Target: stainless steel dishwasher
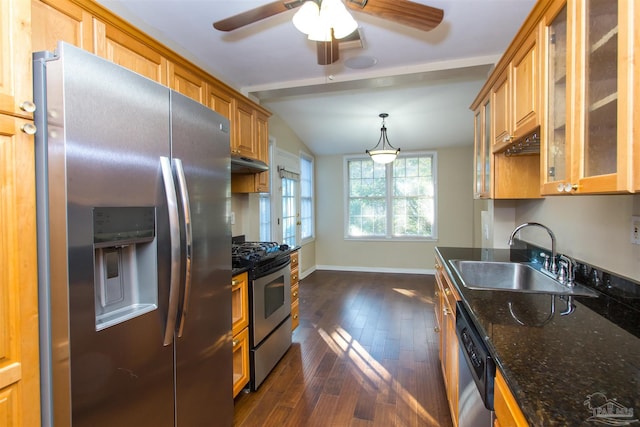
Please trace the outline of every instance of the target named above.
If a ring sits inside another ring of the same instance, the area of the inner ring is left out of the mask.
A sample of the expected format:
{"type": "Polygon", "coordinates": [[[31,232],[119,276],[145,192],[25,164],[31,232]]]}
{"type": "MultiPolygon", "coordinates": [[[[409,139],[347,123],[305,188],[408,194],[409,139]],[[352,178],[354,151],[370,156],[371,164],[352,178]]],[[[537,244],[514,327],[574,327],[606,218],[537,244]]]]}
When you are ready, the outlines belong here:
{"type": "Polygon", "coordinates": [[[459,370],[458,427],[489,427],[493,425],[493,410],[494,382],[496,366],[485,344],[482,335],[478,332],[465,308],[461,302],[456,303],[456,331],[459,342],[459,370]]]}

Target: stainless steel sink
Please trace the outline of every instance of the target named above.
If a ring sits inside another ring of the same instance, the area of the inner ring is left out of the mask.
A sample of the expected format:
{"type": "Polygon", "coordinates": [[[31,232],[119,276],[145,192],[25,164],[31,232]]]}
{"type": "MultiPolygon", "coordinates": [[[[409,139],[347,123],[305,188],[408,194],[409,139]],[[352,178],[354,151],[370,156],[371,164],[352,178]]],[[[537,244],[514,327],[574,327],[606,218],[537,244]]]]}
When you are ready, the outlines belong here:
{"type": "Polygon", "coordinates": [[[526,263],[458,260],[450,260],[451,265],[460,278],[465,287],[476,290],[492,290],[511,291],[525,293],[537,293],[590,296],[597,296],[596,292],[578,284],[571,287],[562,284],[526,263]]]}

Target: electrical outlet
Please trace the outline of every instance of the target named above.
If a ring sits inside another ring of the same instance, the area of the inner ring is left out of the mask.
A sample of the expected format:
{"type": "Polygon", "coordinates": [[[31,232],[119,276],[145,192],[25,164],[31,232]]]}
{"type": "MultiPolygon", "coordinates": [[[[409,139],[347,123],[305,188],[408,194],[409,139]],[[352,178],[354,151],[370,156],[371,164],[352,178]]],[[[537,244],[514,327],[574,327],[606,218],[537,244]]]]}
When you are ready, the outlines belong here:
{"type": "Polygon", "coordinates": [[[640,245],[640,216],[632,216],[631,225],[631,243],[640,245]]]}

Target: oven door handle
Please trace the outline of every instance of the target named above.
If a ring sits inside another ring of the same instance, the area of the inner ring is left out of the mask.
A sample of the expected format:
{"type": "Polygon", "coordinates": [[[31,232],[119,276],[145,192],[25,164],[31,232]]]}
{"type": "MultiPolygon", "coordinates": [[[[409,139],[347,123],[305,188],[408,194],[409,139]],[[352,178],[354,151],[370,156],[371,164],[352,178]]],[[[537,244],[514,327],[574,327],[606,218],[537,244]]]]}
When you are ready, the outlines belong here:
{"type": "Polygon", "coordinates": [[[183,224],[185,232],[185,263],[184,270],[185,274],[183,304],[182,303],[180,318],[178,322],[178,337],[182,337],[187,315],[192,279],[192,247],[193,241],[190,202],[186,180],[182,163],[180,159],[176,158],[172,160],[175,167],[176,175],[183,215],[183,224]]]}
{"type": "Polygon", "coordinates": [[[164,347],[173,343],[179,299],[180,275],[180,265],[181,249],[178,204],[171,163],[168,157],[161,156],[160,159],[162,174],[166,197],[169,221],[170,255],[170,277],[169,298],[166,323],[163,342],[164,347]]]}

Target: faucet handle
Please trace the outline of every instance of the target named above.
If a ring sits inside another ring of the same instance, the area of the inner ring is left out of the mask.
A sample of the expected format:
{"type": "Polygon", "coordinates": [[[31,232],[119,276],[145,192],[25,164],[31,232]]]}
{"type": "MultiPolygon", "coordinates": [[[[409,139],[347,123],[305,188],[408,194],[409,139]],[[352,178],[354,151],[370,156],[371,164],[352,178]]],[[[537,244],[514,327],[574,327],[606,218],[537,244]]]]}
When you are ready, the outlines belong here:
{"type": "Polygon", "coordinates": [[[540,255],[540,257],[542,257],[544,261],[543,262],[543,269],[549,271],[550,267],[550,256],[547,254],[543,252],[541,252],[540,255]]]}
{"type": "Polygon", "coordinates": [[[561,283],[563,284],[567,283],[567,279],[569,267],[568,263],[564,260],[562,259],[557,263],[559,264],[557,280],[561,283]]]}
{"type": "Polygon", "coordinates": [[[573,286],[575,278],[575,269],[576,265],[575,261],[571,258],[565,255],[560,255],[558,263],[559,264],[558,277],[558,281],[569,286],[573,286]]]}

